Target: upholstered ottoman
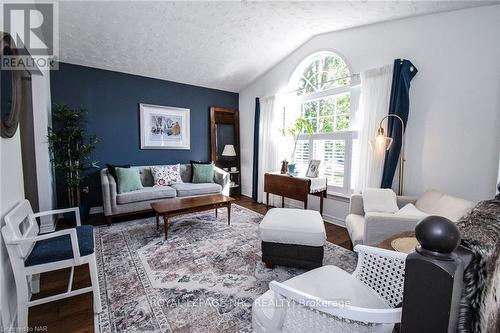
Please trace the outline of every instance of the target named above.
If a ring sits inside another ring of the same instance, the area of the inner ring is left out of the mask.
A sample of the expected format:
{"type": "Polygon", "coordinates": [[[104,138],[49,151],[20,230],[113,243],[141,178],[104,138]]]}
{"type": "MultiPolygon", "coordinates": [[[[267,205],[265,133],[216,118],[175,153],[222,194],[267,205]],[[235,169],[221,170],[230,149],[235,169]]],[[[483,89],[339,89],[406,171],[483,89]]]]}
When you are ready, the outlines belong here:
{"type": "Polygon", "coordinates": [[[322,266],[324,251],[323,247],[326,240],[326,233],[322,217],[317,211],[285,208],[275,208],[268,211],[264,218],[259,225],[260,240],[262,241],[262,260],[266,265],[266,267],[271,268],[275,265],[280,265],[311,269],[322,266]]]}

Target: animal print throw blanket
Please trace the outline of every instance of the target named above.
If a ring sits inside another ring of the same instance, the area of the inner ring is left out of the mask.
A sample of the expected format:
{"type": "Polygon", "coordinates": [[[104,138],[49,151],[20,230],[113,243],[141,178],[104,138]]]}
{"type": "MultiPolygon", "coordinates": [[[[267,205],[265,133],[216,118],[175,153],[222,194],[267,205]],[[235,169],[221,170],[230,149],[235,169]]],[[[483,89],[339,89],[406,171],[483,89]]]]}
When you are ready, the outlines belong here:
{"type": "Polygon", "coordinates": [[[494,199],[480,202],[471,212],[457,223],[462,239],[462,245],[472,251],[473,259],[464,272],[464,286],[461,299],[458,328],[458,332],[462,333],[469,332],[494,333],[500,331],[500,195],[497,195],[494,199]]]}

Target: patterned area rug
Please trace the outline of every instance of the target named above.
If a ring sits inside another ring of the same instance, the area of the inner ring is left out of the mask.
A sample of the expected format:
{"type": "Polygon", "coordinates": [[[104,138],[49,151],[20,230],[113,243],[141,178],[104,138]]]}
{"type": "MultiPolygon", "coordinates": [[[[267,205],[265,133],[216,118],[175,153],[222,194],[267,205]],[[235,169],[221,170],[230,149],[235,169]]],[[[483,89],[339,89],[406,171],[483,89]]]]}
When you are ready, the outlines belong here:
{"type": "MultiPolygon", "coordinates": [[[[102,226],[96,229],[96,246],[103,311],[96,319],[101,332],[251,332],[251,305],[253,300],[268,290],[268,285],[271,280],[284,281],[305,271],[279,266],[268,270],[261,261],[260,243],[258,239],[258,225],[263,216],[240,206],[233,204],[231,214],[231,225],[227,226],[226,209],[219,209],[218,219],[212,211],[181,216],[171,219],[167,241],[163,240],[162,232],[156,230],[155,218],[149,218],[114,224],[110,227],[102,226]]],[[[324,264],[334,264],[348,271],[355,270],[356,254],[328,242],[326,247],[324,264]]]]}

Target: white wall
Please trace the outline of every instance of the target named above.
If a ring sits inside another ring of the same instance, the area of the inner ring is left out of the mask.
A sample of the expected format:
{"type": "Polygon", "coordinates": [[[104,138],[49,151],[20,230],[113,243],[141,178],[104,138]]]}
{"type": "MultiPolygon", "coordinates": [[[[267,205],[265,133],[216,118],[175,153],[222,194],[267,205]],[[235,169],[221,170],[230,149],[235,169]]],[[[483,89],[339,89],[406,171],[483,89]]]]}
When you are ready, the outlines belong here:
{"type": "MultiPolygon", "coordinates": [[[[0,138],[0,171],[1,175],[0,182],[0,228],[4,225],[3,218],[17,203],[24,199],[24,189],[22,167],[20,137],[19,129],[13,138],[8,139],[0,138]]],[[[11,301],[16,299],[15,284],[8,255],[2,237],[0,237],[0,305],[3,328],[7,329],[15,312],[15,302],[11,301]]]]}
{"type": "MultiPolygon", "coordinates": [[[[494,194],[499,160],[500,140],[499,131],[500,115],[500,5],[491,6],[410,18],[319,35],[311,39],[266,73],[240,92],[240,119],[242,174],[251,175],[253,152],[253,132],[255,97],[265,97],[286,89],[287,82],[294,69],[306,56],[321,50],[333,50],[345,57],[355,73],[388,64],[398,57],[411,60],[420,72],[412,79],[410,113],[407,134],[407,160],[405,172],[405,195],[418,195],[429,188],[435,188],[467,199],[476,200],[488,198],[494,194]]],[[[325,207],[328,214],[342,221],[348,205],[334,208],[339,203],[327,202],[325,207]]],[[[246,196],[251,194],[251,177],[242,177],[242,191],[246,196]]]]}
{"type": "MultiPolygon", "coordinates": [[[[35,152],[38,198],[39,207],[40,211],[50,210],[55,208],[55,198],[53,170],[50,160],[49,147],[47,138],[48,132],[48,127],[52,124],[51,115],[50,73],[49,71],[42,71],[42,75],[32,75],[33,107],[34,137],[35,145],[35,152]]],[[[40,232],[49,232],[54,231],[54,217],[46,217],[41,219],[40,232]]]]}
{"type": "MultiPolygon", "coordinates": [[[[53,181],[47,142],[47,127],[50,122],[50,112],[51,108],[50,97],[50,77],[49,72],[43,72],[43,75],[32,75],[33,118],[34,122],[35,153],[37,177],[38,197],[40,210],[49,210],[54,208],[54,202],[53,181]]],[[[1,192],[0,201],[0,227],[4,225],[3,218],[15,205],[25,198],[23,178],[23,170],[21,152],[20,130],[18,129],[14,137],[10,139],[0,138],[0,170],[1,174],[0,183],[1,192]]],[[[1,327],[7,329],[11,324],[15,314],[16,299],[15,284],[8,255],[2,238],[0,236],[0,295],[1,327]]]]}

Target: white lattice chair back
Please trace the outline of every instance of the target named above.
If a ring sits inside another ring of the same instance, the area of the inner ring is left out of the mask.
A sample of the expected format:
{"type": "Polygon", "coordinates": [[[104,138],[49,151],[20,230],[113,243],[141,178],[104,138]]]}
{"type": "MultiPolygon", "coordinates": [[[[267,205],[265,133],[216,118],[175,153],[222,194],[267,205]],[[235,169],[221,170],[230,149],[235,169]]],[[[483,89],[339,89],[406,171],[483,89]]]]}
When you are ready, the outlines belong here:
{"type": "Polygon", "coordinates": [[[381,297],[385,299],[389,306],[393,308],[399,305],[402,301],[403,297],[404,277],[406,254],[398,252],[360,245],[357,245],[354,250],[358,253],[358,262],[355,271],[351,274],[364,283],[373,290],[377,292],[381,297]],[[369,247],[371,251],[361,251],[369,247]]]}

